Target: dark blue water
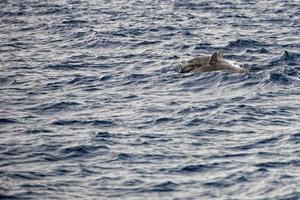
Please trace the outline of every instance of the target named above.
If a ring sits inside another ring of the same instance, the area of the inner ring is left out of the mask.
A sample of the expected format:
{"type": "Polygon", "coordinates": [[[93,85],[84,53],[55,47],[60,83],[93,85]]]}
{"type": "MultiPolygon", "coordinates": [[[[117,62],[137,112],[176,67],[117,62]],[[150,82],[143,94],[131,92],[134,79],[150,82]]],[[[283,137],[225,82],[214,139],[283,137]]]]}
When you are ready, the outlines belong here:
{"type": "Polygon", "coordinates": [[[300,5],[299,1],[218,1],[185,1],[171,0],[161,1],[61,0],[57,1],[21,0],[0,0],[0,195],[0,199],[300,199],[300,5]],[[214,72],[198,74],[179,74],[180,63],[200,55],[206,55],[224,49],[225,58],[233,60],[251,71],[246,74],[232,74],[225,72],[214,72]]]}

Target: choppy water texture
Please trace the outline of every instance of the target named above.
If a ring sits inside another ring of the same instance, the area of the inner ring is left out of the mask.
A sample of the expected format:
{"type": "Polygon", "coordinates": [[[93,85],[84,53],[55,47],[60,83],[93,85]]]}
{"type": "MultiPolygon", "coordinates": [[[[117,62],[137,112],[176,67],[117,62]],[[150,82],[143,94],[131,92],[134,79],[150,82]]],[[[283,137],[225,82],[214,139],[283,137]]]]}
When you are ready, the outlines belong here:
{"type": "Polygon", "coordinates": [[[300,199],[300,51],[300,5],[299,1],[204,1],[159,1],[61,0],[57,1],[19,0],[1,0],[0,5],[0,94],[0,199],[300,199]],[[197,56],[210,54],[223,48],[226,58],[236,61],[252,71],[247,74],[231,74],[224,72],[216,72],[197,74],[179,74],[180,63],[197,56]]]}

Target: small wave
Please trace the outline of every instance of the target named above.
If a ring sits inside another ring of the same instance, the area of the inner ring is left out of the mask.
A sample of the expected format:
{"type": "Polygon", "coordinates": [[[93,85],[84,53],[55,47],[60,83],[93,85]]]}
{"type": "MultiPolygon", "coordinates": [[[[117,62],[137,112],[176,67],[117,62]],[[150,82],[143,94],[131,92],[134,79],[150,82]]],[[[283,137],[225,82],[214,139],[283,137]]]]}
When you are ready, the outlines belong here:
{"type": "Polygon", "coordinates": [[[271,66],[284,63],[290,65],[298,65],[298,61],[300,58],[300,54],[292,52],[289,52],[285,50],[282,54],[278,57],[273,58],[269,63],[270,66],[271,64],[271,66]]]}
{"type": "Polygon", "coordinates": [[[110,144],[110,145],[116,143],[113,140],[113,134],[110,133],[105,131],[101,131],[97,133],[93,136],[92,141],[97,142],[95,143],[99,143],[110,144]]]}
{"type": "Polygon", "coordinates": [[[255,165],[256,167],[263,168],[268,168],[266,169],[271,168],[279,168],[284,167],[290,164],[289,162],[267,162],[263,163],[260,163],[255,165]]]}
{"type": "Polygon", "coordinates": [[[204,185],[208,187],[224,188],[226,188],[232,186],[234,183],[230,181],[226,180],[219,180],[217,181],[213,181],[205,183],[204,185]]]}
{"type": "Polygon", "coordinates": [[[161,43],[161,41],[157,40],[145,40],[143,41],[137,41],[134,45],[133,43],[133,47],[137,47],[149,45],[152,45],[161,43]]]}
{"type": "Polygon", "coordinates": [[[182,168],[181,167],[181,171],[186,172],[199,172],[206,171],[211,169],[211,166],[207,165],[198,164],[196,165],[189,165],[182,168]]]}
{"type": "Polygon", "coordinates": [[[8,17],[16,17],[21,16],[25,14],[25,11],[15,11],[17,10],[13,11],[5,10],[1,10],[0,13],[0,17],[5,17],[3,16],[8,17]]]}
{"type": "Polygon", "coordinates": [[[52,131],[48,129],[38,128],[32,128],[34,129],[29,129],[25,132],[29,134],[44,133],[51,133],[52,131]]]}
{"type": "Polygon", "coordinates": [[[16,82],[16,81],[9,77],[0,77],[0,87],[7,86],[12,84],[16,82]]]}
{"type": "Polygon", "coordinates": [[[128,160],[126,161],[130,160],[131,162],[135,157],[136,159],[136,156],[132,154],[124,153],[120,153],[117,155],[117,159],[120,160],[128,160]]]}
{"type": "Polygon", "coordinates": [[[292,79],[283,73],[281,72],[271,72],[268,79],[264,82],[270,84],[268,83],[280,84],[287,85],[291,83],[292,81],[292,79]]]}
{"type": "Polygon", "coordinates": [[[176,172],[179,173],[187,173],[204,172],[212,170],[218,167],[219,164],[217,163],[214,163],[210,164],[192,164],[177,168],[167,169],[160,169],[160,171],[176,172]]]}
{"type": "Polygon", "coordinates": [[[113,76],[109,75],[103,75],[100,79],[100,81],[105,81],[109,80],[113,78],[113,76]]]}
{"type": "Polygon", "coordinates": [[[209,156],[209,159],[218,159],[231,158],[242,157],[246,158],[244,157],[248,156],[252,154],[244,153],[234,153],[232,154],[227,154],[217,155],[209,156]]]}
{"type": "Polygon", "coordinates": [[[300,132],[298,133],[294,133],[296,134],[291,135],[289,140],[293,143],[298,144],[300,144],[300,132]]]}
{"type": "Polygon", "coordinates": [[[195,48],[196,50],[200,49],[204,49],[207,50],[212,49],[211,44],[212,43],[203,42],[201,43],[196,44],[195,48]]]}
{"type": "Polygon", "coordinates": [[[93,82],[98,79],[96,78],[98,77],[90,76],[84,76],[81,75],[77,76],[68,82],[66,83],[70,84],[79,85],[84,84],[88,84],[93,82]]]}
{"type": "Polygon", "coordinates": [[[48,69],[61,70],[68,70],[72,69],[74,70],[78,69],[91,68],[98,68],[105,67],[107,66],[103,64],[85,63],[75,63],[71,61],[65,61],[67,62],[58,63],[54,63],[46,65],[44,68],[48,69]]]}
{"type": "MultiPolygon", "coordinates": [[[[3,194],[0,193],[0,199],[7,200],[13,200],[22,199],[20,198],[19,197],[15,195],[3,194]]],[[[0,189],[3,190],[1,187],[0,189]]]]}
{"type": "Polygon", "coordinates": [[[70,125],[89,125],[103,127],[108,127],[116,125],[113,121],[107,120],[76,120],[57,120],[51,123],[54,125],[60,125],[58,126],[70,125]]]}
{"type": "Polygon", "coordinates": [[[20,171],[22,172],[14,173],[13,173],[9,175],[11,178],[20,179],[33,180],[37,180],[41,179],[47,175],[45,172],[28,171],[20,171]]]}
{"type": "Polygon", "coordinates": [[[130,74],[126,76],[126,79],[130,80],[135,79],[133,80],[140,79],[141,79],[149,77],[149,75],[144,74],[140,74],[132,73],[134,74],[130,74]]]}
{"type": "Polygon", "coordinates": [[[247,150],[255,148],[261,148],[266,146],[275,145],[276,145],[276,144],[281,138],[281,136],[277,136],[279,137],[274,137],[263,139],[251,144],[246,144],[233,147],[231,147],[231,149],[236,150],[247,150]]]}
{"type": "Polygon", "coordinates": [[[284,61],[297,60],[300,56],[299,54],[294,53],[286,51],[284,51],[280,56],[279,61],[284,61]]]}
{"type": "Polygon", "coordinates": [[[213,8],[209,2],[196,2],[198,3],[191,2],[187,2],[181,1],[183,2],[177,1],[175,1],[175,5],[173,5],[177,8],[184,8],[189,10],[193,10],[204,9],[207,11],[208,10],[214,9],[213,8]]]}
{"type": "Polygon", "coordinates": [[[145,83],[149,82],[148,79],[151,76],[144,74],[140,74],[132,73],[134,74],[130,74],[124,77],[126,81],[124,84],[128,85],[129,84],[145,83]]]}
{"type": "Polygon", "coordinates": [[[163,117],[156,119],[154,122],[154,124],[157,124],[155,125],[159,124],[166,123],[174,121],[174,118],[164,117],[163,117]]]}
{"type": "Polygon", "coordinates": [[[108,132],[101,132],[103,131],[99,132],[94,136],[97,138],[110,138],[111,136],[112,135],[108,132]]]}
{"type": "Polygon", "coordinates": [[[61,70],[65,70],[72,69],[82,68],[83,66],[82,64],[78,64],[66,63],[60,63],[56,64],[50,64],[45,67],[46,68],[61,70]]]}
{"type": "Polygon", "coordinates": [[[244,47],[242,48],[249,47],[247,48],[252,47],[256,47],[265,46],[267,45],[263,43],[255,40],[249,39],[238,39],[234,41],[230,41],[228,45],[224,48],[226,49],[235,48],[239,48],[244,47]]]}
{"type": "Polygon", "coordinates": [[[270,52],[268,50],[264,48],[259,48],[261,49],[257,49],[251,50],[253,49],[247,49],[246,52],[249,53],[255,53],[266,54],[270,52]]]}
{"type": "Polygon", "coordinates": [[[18,123],[18,120],[10,118],[0,118],[0,125],[10,124],[17,123],[18,123]]]}
{"type": "Polygon", "coordinates": [[[175,183],[171,181],[168,181],[152,186],[150,190],[153,192],[169,192],[174,191],[176,190],[178,185],[175,183]]]}
{"type": "Polygon", "coordinates": [[[202,124],[205,124],[206,120],[204,119],[194,118],[196,119],[193,119],[186,124],[186,126],[189,126],[187,127],[192,126],[198,126],[202,124]]]}
{"type": "Polygon", "coordinates": [[[186,108],[181,109],[176,113],[181,114],[186,114],[195,113],[209,111],[218,109],[221,105],[220,103],[214,103],[216,104],[204,105],[201,107],[195,107],[193,106],[186,108]]]}
{"type": "Polygon", "coordinates": [[[288,75],[286,76],[297,77],[298,78],[299,77],[300,67],[289,67],[284,69],[284,74],[288,75]]]}
{"type": "Polygon", "coordinates": [[[122,185],[127,186],[139,186],[143,183],[145,182],[139,179],[130,179],[132,180],[127,180],[122,183],[122,185]]]}
{"type": "MultiPolygon", "coordinates": [[[[111,35],[106,33],[101,33],[92,29],[89,30],[84,32],[72,32],[73,36],[71,36],[77,38],[76,42],[72,44],[73,47],[78,48],[78,47],[83,48],[110,48],[119,47],[126,44],[126,42],[122,42],[122,40],[120,38],[116,37],[111,37],[111,35]]],[[[68,42],[65,46],[67,47],[69,46],[68,42]]]]}
{"type": "Polygon", "coordinates": [[[71,19],[63,21],[60,23],[64,24],[77,25],[77,24],[88,23],[88,21],[87,20],[77,19],[71,19]]]}
{"type": "Polygon", "coordinates": [[[35,14],[39,15],[53,15],[64,14],[70,12],[69,8],[65,7],[62,5],[55,5],[51,4],[53,5],[47,5],[47,6],[45,5],[44,9],[39,10],[38,13],[35,14]]]}
{"type": "Polygon", "coordinates": [[[210,128],[211,129],[207,129],[204,131],[198,131],[191,133],[195,136],[211,135],[215,135],[228,134],[231,132],[229,131],[220,129],[216,129],[210,128]]]}
{"type": "Polygon", "coordinates": [[[63,102],[53,103],[49,103],[41,105],[38,106],[34,108],[34,110],[50,112],[57,112],[73,109],[78,106],[80,105],[82,105],[76,102],[67,102],[61,101],[63,102]]]}
{"type": "Polygon", "coordinates": [[[85,156],[93,154],[97,152],[99,153],[99,150],[109,150],[109,148],[107,146],[103,145],[99,146],[83,145],[77,145],[79,146],[75,146],[67,147],[61,150],[60,153],[67,156],[68,158],[72,158],[85,156]]]}

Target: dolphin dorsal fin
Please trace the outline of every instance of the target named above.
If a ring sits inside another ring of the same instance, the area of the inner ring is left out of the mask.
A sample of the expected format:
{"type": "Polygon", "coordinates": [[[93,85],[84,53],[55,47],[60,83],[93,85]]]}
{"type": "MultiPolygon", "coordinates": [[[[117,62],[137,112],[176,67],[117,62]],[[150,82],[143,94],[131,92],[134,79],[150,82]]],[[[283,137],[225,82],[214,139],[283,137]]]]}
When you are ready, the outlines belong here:
{"type": "Polygon", "coordinates": [[[224,53],[223,50],[220,50],[218,53],[218,59],[225,59],[223,57],[224,53]]]}
{"type": "Polygon", "coordinates": [[[217,61],[218,56],[218,52],[216,52],[210,57],[209,64],[215,64],[217,61]]]}

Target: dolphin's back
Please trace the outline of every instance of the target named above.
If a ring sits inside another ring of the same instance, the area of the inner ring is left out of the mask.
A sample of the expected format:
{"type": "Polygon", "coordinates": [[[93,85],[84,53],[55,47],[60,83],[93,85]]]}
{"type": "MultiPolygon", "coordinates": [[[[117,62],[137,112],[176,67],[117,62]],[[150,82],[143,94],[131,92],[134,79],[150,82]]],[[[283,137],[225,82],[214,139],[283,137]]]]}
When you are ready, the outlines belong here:
{"type": "Polygon", "coordinates": [[[182,65],[181,71],[179,72],[183,73],[187,73],[193,71],[195,69],[205,65],[209,62],[210,56],[203,56],[195,58],[191,60],[190,60],[187,62],[183,64],[182,65]]]}
{"type": "Polygon", "coordinates": [[[247,72],[247,70],[232,62],[233,61],[226,60],[222,60],[222,61],[212,64],[209,63],[201,67],[193,69],[192,72],[205,72],[218,71],[225,70],[232,73],[243,73],[247,72]]]}
{"type": "Polygon", "coordinates": [[[195,58],[183,64],[182,65],[181,73],[196,72],[208,72],[213,71],[226,70],[232,73],[244,73],[248,71],[235,63],[229,60],[224,59],[223,56],[223,51],[218,51],[220,52],[216,52],[210,56],[203,56],[195,58]]]}

